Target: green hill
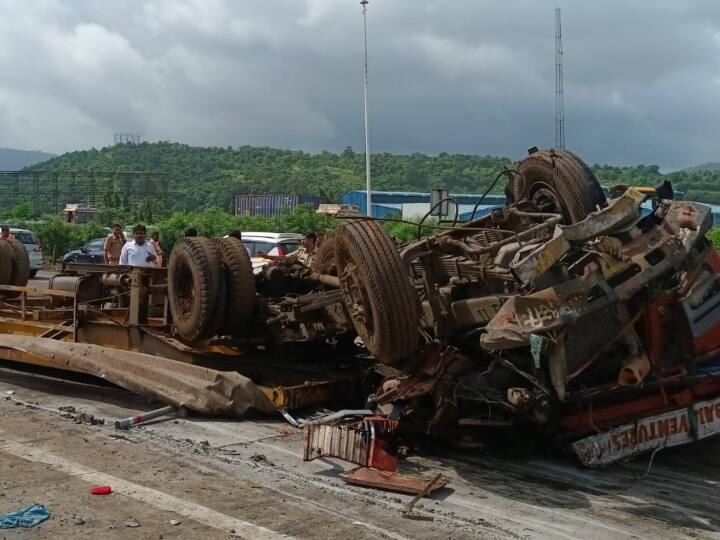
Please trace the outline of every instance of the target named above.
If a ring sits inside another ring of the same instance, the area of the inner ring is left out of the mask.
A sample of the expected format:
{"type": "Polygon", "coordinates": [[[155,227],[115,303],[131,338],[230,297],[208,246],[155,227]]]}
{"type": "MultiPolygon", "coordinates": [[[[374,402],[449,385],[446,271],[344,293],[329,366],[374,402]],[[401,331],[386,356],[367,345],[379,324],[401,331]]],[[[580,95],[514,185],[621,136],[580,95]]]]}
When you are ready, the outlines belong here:
{"type": "MultiPolygon", "coordinates": [[[[323,195],[334,201],[343,192],[364,187],[364,155],[349,148],[339,154],[327,152],[317,154],[261,147],[195,147],[177,143],[159,143],[122,144],[109,147],[68,153],[30,167],[31,170],[118,172],[137,171],[167,173],[170,179],[171,209],[195,209],[211,207],[232,208],[235,193],[292,192],[323,195]]],[[[426,191],[433,187],[445,187],[454,192],[479,192],[485,189],[500,170],[513,165],[512,159],[500,157],[441,153],[435,157],[422,154],[398,155],[385,153],[372,155],[373,188],[379,190],[426,191]]],[[[602,184],[657,185],[665,179],[671,180],[675,188],[686,192],[686,198],[720,204],[720,171],[683,171],[662,175],[657,166],[640,165],[629,167],[593,165],[593,170],[602,184]]]]}
{"type": "Polygon", "coordinates": [[[687,168],[683,170],[684,172],[707,171],[720,171],[720,162],[710,162],[687,168]]]}

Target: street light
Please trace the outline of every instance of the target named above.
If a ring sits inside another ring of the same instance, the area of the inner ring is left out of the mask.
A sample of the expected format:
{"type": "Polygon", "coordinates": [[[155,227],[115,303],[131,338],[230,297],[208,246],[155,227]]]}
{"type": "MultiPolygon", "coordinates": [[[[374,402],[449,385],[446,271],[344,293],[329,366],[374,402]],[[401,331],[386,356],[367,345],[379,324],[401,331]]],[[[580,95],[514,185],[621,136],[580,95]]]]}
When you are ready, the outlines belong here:
{"type": "Polygon", "coordinates": [[[364,109],[365,131],[366,179],[366,191],[367,215],[372,217],[371,194],[370,150],[369,147],[369,133],[368,110],[368,63],[367,40],[367,24],[366,17],[368,0],[360,0],[363,12],[364,44],[364,109]]]}

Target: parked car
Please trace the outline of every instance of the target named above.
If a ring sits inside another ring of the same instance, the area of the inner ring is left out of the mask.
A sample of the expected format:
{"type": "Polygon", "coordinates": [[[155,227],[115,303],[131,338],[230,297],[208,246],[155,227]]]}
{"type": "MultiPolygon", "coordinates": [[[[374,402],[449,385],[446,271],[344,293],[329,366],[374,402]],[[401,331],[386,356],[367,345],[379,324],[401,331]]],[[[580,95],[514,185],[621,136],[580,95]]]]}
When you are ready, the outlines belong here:
{"type": "Polygon", "coordinates": [[[30,277],[34,278],[37,273],[43,266],[43,261],[42,244],[34,233],[28,230],[15,228],[10,229],[11,234],[15,236],[16,239],[23,243],[28,253],[30,264],[30,277]]]}
{"type": "Polygon", "coordinates": [[[295,233],[250,232],[242,232],[242,241],[248,250],[251,257],[254,273],[258,273],[269,261],[261,257],[255,256],[259,253],[263,253],[268,255],[281,256],[288,255],[298,249],[302,243],[302,235],[295,233]]]}
{"type": "Polygon", "coordinates": [[[66,253],[63,258],[63,264],[70,263],[89,263],[104,264],[104,251],[103,249],[105,237],[97,238],[92,240],[80,248],[66,253]]]}

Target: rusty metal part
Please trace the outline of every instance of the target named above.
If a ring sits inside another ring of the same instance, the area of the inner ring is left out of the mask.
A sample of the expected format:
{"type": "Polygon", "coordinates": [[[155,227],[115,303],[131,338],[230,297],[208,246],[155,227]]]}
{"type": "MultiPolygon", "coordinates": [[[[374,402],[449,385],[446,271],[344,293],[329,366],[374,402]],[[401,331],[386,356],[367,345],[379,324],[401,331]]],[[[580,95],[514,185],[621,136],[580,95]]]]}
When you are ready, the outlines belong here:
{"type": "Polygon", "coordinates": [[[559,261],[561,257],[569,251],[570,245],[564,235],[564,231],[560,227],[556,227],[553,234],[552,238],[535,249],[531,253],[515,263],[511,263],[510,267],[515,276],[525,285],[529,284],[539,276],[548,270],[559,261]]]}
{"type": "Polygon", "coordinates": [[[201,413],[239,416],[251,409],[270,413],[275,409],[263,392],[249,379],[235,372],[222,372],[150,355],[79,343],[70,343],[35,337],[4,335],[0,344],[0,351],[13,351],[23,356],[35,358],[53,367],[81,372],[99,377],[146,397],[166,403],[175,407],[184,407],[201,413]]]}
{"type": "MultiPolygon", "coordinates": [[[[56,275],[51,277],[48,283],[48,289],[55,291],[62,291],[75,293],[75,297],[78,302],[82,303],[102,297],[102,287],[100,279],[93,276],[74,276],[56,275]]],[[[54,296],[53,306],[60,307],[68,303],[72,304],[72,299],[54,296]]]]}
{"type": "Polygon", "coordinates": [[[610,234],[624,230],[636,224],[641,218],[640,209],[642,204],[647,198],[647,194],[636,188],[630,187],[620,197],[611,200],[606,207],[589,214],[584,220],[570,225],[561,225],[560,227],[566,240],[570,242],[582,243],[600,235],[610,234]]]}
{"type": "Polygon", "coordinates": [[[518,295],[510,297],[487,327],[488,332],[481,339],[484,348],[491,349],[515,347],[527,345],[531,333],[545,333],[575,322],[582,317],[616,302],[628,299],[654,280],[671,270],[678,269],[709,226],[707,215],[710,209],[703,205],[675,200],[662,224],[635,238],[623,246],[623,262],[611,268],[602,276],[596,272],[561,283],[557,286],[524,296],[518,295]]]}
{"type": "Polygon", "coordinates": [[[447,484],[448,480],[439,474],[429,478],[427,476],[403,473],[385,471],[363,467],[359,467],[341,474],[340,478],[344,481],[351,484],[368,487],[403,493],[414,494],[423,493],[422,497],[425,497],[435,491],[442,488],[447,484]]]}
{"type": "Polygon", "coordinates": [[[487,324],[497,313],[505,299],[500,296],[482,296],[484,297],[471,298],[455,301],[450,304],[451,314],[457,328],[463,328],[471,326],[479,326],[487,324]]]}
{"type": "Polygon", "coordinates": [[[102,275],[102,284],[107,287],[129,287],[131,279],[129,273],[110,272],[102,275]]]}
{"type": "Polygon", "coordinates": [[[720,397],[695,403],[689,406],[654,415],[636,419],[632,422],[618,426],[608,431],[593,435],[572,443],[573,450],[582,464],[591,467],[600,467],[627,460],[637,455],[708,438],[720,434],[720,397]]]}
{"type": "Polygon", "coordinates": [[[310,274],[310,279],[314,280],[327,286],[339,289],[341,285],[340,280],[337,276],[329,275],[314,272],[310,274]]]}
{"type": "Polygon", "coordinates": [[[406,517],[411,517],[412,512],[416,503],[422,498],[427,496],[433,489],[438,489],[435,487],[441,480],[443,476],[439,473],[433,477],[429,478],[426,484],[422,487],[408,504],[403,511],[403,515],[406,517]]]}
{"type": "Polygon", "coordinates": [[[396,471],[398,466],[398,458],[392,451],[393,438],[398,428],[398,422],[381,417],[366,417],[362,421],[349,424],[312,424],[304,426],[304,450],[303,459],[307,461],[323,457],[333,457],[359,465],[389,471],[396,471]]]}
{"type": "Polygon", "coordinates": [[[326,404],[349,394],[353,387],[352,380],[344,379],[329,381],[308,381],[304,384],[299,385],[285,386],[262,387],[263,391],[277,409],[293,410],[326,404]]]}

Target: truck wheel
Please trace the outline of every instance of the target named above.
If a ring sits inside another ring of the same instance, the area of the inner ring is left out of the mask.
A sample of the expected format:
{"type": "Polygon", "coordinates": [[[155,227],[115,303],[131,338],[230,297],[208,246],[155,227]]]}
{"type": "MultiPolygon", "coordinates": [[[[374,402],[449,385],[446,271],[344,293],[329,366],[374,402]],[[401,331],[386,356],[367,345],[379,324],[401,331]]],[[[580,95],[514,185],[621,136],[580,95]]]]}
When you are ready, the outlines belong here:
{"type": "Polygon", "coordinates": [[[14,252],[8,243],[0,240],[0,285],[9,285],[12,277],[13,261],[14,252]]]}
{"type": "MultiPolygon", "coordinates": [[[[10,285],[23,287],[27,285],[30,275],[30,265],[29,256],[23,243],[16,239],[10,239],[5,241],[6,245],[9,246],[11,254],[11,276],[8,283],[10,285]]],[[[20,292],[8,292],[5,297],[15,297],[19,296],[20,292]]]]}
{"type": "Polygon", "coordinates": [[[174,325],[178,333],[185,339],[190,341],[215,335],[225,313],[225,275],[222,270],[220,254],[212,240],[200,236],[180,239],[173,248],[168,265],[168,297],[174,325]]]}
{"type": "MultiPolygon", "coordinates": [[[[336,247],[336,241],[335,236],[328,236],[317,251],[312,264],[312,270],[319,273],[338,277],[335,251],[336,247]]],[[[325,311],[329,319],[339,327],[347,327],[350,318],[348,313],[344,304],[336,303],[326,307],[325,311]]]]}
{"type": "Polygon", "coordinates": [[[337,271],[335,253],[335,236],[328,236],[318,249],[312,264],[312,270],[322,274],[337,276],[337,271]]]}
{"type": "Polygon", "coordinates": [[[226,285],[226,305],[224,317],[223,331],[229,334],[237,334],[245,331],[253,315],[255,307],[255,278],[252,271],[252,263],[246,248],[239,239],[232,237],[217,239],[215,241],[222,260],[226,285]]]}
{"type": "Polygon", "coordinates": [[[520,175],[514,175],[506,190],[509,205],[527,199],[541,212],[562,214],[565,224],[575,223],[584,219],[590,213],[606,205],[606,199],[601,187],[591,170],[580,158],[567,150],[545,149],[536,151],[518,163],[517,169],[520,175]]]}
{"type": "Polygon", "coordinates": [[[417,349],[419,333],[419,303],[405,267],[393,242],[377,222],[368,220],[354,220],[341,226],[335,236],[335,250],[337,269],[345,299],[345,305],[353,325],[368,350],[382,363],[395,364],[409,357],[417,349]]]}

